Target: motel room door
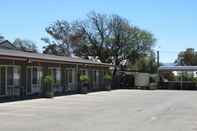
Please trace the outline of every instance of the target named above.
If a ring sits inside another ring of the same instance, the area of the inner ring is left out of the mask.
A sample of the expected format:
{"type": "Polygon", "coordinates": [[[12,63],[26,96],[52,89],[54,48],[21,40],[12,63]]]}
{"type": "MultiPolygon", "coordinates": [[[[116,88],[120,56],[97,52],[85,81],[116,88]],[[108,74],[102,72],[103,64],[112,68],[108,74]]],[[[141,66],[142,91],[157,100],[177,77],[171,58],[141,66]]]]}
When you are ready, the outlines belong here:
{"type": "Polygon", "coordinates": [[[75,84],[75,73],[74,69],[67,69],[66,71],[67,85],[68,89],[66,90],[73,91],[75,87],[74,88],[75,84]]]}
{"type": "Polygon", "coordinates": [[[6,94],[6,68],[4,67],[0,67],[0,96],[5,96],[6,94]]]}
{"type": "Polygon", "coordinates": [[[26,78],[27,76],[26,82],[27,80],[26,85],[27,88],[26,89],[27,95],[30,95],[31,93],[32,83],[31,85],[32,81],[32,69],[31,68],[27,68],[27,72],[25,73],[27,73],[26,78]]]}

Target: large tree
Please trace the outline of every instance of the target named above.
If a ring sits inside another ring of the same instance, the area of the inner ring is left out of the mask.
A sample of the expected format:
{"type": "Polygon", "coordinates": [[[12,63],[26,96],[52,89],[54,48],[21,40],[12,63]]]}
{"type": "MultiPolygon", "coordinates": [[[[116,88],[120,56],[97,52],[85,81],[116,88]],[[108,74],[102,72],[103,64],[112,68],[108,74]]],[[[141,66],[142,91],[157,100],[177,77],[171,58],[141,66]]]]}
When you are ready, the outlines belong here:
{"type": "Polygon", "coordinates": [[[52,41],[48,38],[42,38],[40,39],[49,45],[43,47],[44,50],[43,51],[44,54],[48,54],[60,56],[67,56],[68,54],[67,50],[65,50],[65,47],[61,47],[65,45],[61,44],[56,44],[56,42],[54,41],[52,41]]]}
{"type": "Polygon", "coordinates": [[[51,51],[51,49],[59,51],[60,53],[57,54],[65,56],[70,56],[72,53],[74,46],[74,40],[77,35],[78,34],[74,34],[72,27],[72,23],[71,25],[69,22],[62,20],[57,20],[57,21],[50,25],[45,29],[47,33],[48,33],[51,38],[52,36],[52,40],[48,39],[50,38],[42,38],[42,40],[48,44],[48,48],[46,45],[44,53],[50,53],[49,48],[51,51]],[[51,44],[50,40],[51,41],[53,42],[51,44]]]}
{"type": "Polygon", "coordinates": [[[14,44],[16,48],[22,51],[26,52],[30,52],[37,53],[38,52],[37,47],[35,43],[29,40],[27,40],[18,38],[13,42],[13,46],[14,44]]]}
{"type": "Polygon", "coordinates": [[[117,68],[118,68],[121,61],[127,59],[132,63],[134,64],[136,61],[138,59],[147,55],[151,52],[151,47],[152,47],[155,40],[152,34],[146,31],[140,29],[134,26],[130,25],[128,21],[125,19],[119,16],[115,15],[113,15],[110,20],[110,24],[109,29],[111,33],[110,38],[108,45],[110,45],[110,49],[111,49],[115,67],[114,74],[112,75],[115,75],[117,68]]]}
{"type": "Polygon", "coordinates": [[[98,57],[102,62],[113,62],[115,66],[114,75],[116,74],[116,71],[119,66],[121,61],[124,60],[128,59],[130,61],[134,63],[139,58],[147,55],[151,52],[151,48],[154,44],[155,40],[152,34],[144,30],[142,30],[136,27],[131,25],[127,20],[117,15],[108,16],[93,12],[87,17],[89,18],[85,21],[81,22],[76,22],[79,24],[75,27],[78,27],[83,32],[83,36],[80,42],[79,47],[75,52],[76,54],[81,56],[82,55],[98,57]]]}
{"type": "Polygon", "coordinates": [[[157,68],[158,66],[156,61],[155,54],[153,51],[151,54],[145,57],[142,57],[138,60],[137,60],[136,64],[133,65],[132,63],[130,68],[141,72],[154,73],[158,72],[157,71],[157,68]]]}
{"type": "Polygon", "coordinates": [[[0,40],[3,40],[4,38],[4,36],[0,34],[0,40]]]}
{"type": "Polygon", "coordinates": [[[155,39],[151,33],[141,29],[137,27],[130,24],[128,20],[121,17],[117,15],[108,15],[92,12],[87,15],[87,19],[80,21],[78,20],[72,23],[69,23],[65,21],[58,21],[46,28],[47,33],[51,36],[54,40],[53,44],[49,44],[49,46],[45,49],[46,53],[54,51],[54,54],[57,54],[57,50],[61,54],[59,51],[59,45],[65,45],[60,48],[68,52],[68,56],[72,53],[78,56],[86,58],[90,56],[97,58],[101,60],[101,62],[113,63],[115,65],[114,76],[115,76],[117,70],[120,65],[121,61],[125,60],[129,60],[133,64],[140,58],[148,55],[152,52],[151,49],[154,44],[155,39]]]}
{"type": "Polygon", "coordinates": [[[87,19],[83,21],[76,21],[73,25],[73,29],[75,29],[75,32],[79,31],[78,32],[80,33],[75,33],[76,34],[80,34],[80,40],[77,42],[79,43],[78,48],[75,49],[74,52],[76,55],[85,57],[86,58],[89,56],[97,57],[103,62],[110,62],[109,57],[111,56],[110,52],[111,51],[107,49],[107,41],[109,38],[110,33],[109,30],[109,20],[108,16],[101,14],[93,12],[92,12],[87,15],[87,19]]]}
{"type": "Polygon", "coordinates": [[[196,66],[197,64],[197,52],[192,48],[188,48],[184,51],[181,51],[178,55],[178,56],[175,62],[177,65],[183,65],[181,66],[185,65],[196,66]]]}

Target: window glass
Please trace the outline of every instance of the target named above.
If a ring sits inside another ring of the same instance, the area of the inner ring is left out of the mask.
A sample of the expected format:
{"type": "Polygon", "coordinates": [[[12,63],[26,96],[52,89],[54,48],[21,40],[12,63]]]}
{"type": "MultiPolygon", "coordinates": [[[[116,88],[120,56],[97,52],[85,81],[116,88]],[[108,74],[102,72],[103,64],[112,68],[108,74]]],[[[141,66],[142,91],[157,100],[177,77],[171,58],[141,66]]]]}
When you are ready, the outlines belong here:
{"type": "Polygon", "coordinates": [[[40,68],[38,68],[38,80],[41,85],[42,75],[43,77],[42,69],[40,68]]]}
{"type": "Polygon", "coordinates": [[[37,68],[33,68],[32,75],[33,75],[32,78],[32,84],[38,84],[38,72],[37,68]]]}
{"type": "Polygon", "coordinates": [[[93,74],[93,78],[95,84],[96,82],[96,71],[94,69],[93,74]]]}
{"type": "Polygon", "coordinates": [[[98,84],[99,80],[99,71],[96,71],[96,81],[98,84]]]}
{"type": "Polygon", "coordinates": [[[20,84],[20,68],[18,67],[14,67],[14,85],[19,86],[20,84]]]}
{"type": "Polygon", "coordinates": [[[57,74],[56,78],[57,76],[57,81],[60,81],[61,79],[61,73],[60,69],[55,70],[57,71],[56,76],[57,74]]]}
{"type": "Polygon", "coordinates": [[[65,81],[68,81],[68,76],[67,75],[68,71],[66,69],[65,72],[65,81]]]}
{"type": "Polygon", "coordinates": [[[80,70],[80,75],[86,75],[86,70],[82,69],[84,70],[80,70]]]}
{"type": "Polygon", "coordinates": [[[55,84],[59,84],[59,83],[61,80],[61,70],[59,68],[56,68],[52,69],[52,71],[54,73],[52,73],[54,81],[55,84]]]}
{"type": "Polygon", "coordinates": [[[57,81],[57,74],[56,69],[53,69],[53,77],[55,84],[57,81]]]}
{"type": "Polygon", "coordinates": [[[69,83],[72,83],[72,70],[68,70],[68,79],[69,83]]]}
{"type": "Polygon", "coordinates": [[[106,75],[107,74],[105,70],[104,71],[104,75],[106,75]]]}
{"type": "Polygon", "coordinates": [[[7,84],[10,85],[14,85],[14,78],[13,71],[13,67],[8,67],[7,70],[7,84]]]}
{"type": "Polygon", "coordinates": [[[83,75],[86,75],[86,71],[84,70],[82,71],[83,75]]]}

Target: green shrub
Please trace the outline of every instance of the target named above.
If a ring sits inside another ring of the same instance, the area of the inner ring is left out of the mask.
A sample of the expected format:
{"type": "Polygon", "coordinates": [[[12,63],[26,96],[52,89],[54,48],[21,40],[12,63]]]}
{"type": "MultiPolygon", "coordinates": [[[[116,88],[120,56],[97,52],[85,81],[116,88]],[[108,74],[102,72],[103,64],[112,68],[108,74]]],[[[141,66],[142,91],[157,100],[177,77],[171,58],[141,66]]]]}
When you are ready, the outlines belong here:
{"type": "Polygon", "coordinates": [[[86,75],[81,75],[80,77],[80,81],[83,82],[89,82],[89,77],[86,75]]]}
{"type": "Polygon", "coordinates": [[[110,80],[111,81],[112,80],[112,76],[109,74],[105,74],[104,79],[105,80],[110,80]]]}
{"type": "Polygon", "coordinates": [[[54,84],[59,85],[61,84],[61,80],[56,80],[56,82],[54,82],[54,84]]]}
{"type": "Polygon", "coordinates": [[[192,80],[194,83],[197,83],[197,77],[193,77],[192,80]]]}
{"type": "Polygon", "coordinates": [[[48,75],[44,77],[43,80],[44,84],[51,85],[55,84],[54,83],[53,77],[50,75],[48,75]]]}
{"type": "Polygon", "coordinates": [[[42,80],[43,80],[43,88],[44,86],[43,91],[43,95],[48,98],[52,98],[54,93],[53,92],[53,87],[54,81],[52,76],[51,75],[48,75],[44,76],[42,80]]]}

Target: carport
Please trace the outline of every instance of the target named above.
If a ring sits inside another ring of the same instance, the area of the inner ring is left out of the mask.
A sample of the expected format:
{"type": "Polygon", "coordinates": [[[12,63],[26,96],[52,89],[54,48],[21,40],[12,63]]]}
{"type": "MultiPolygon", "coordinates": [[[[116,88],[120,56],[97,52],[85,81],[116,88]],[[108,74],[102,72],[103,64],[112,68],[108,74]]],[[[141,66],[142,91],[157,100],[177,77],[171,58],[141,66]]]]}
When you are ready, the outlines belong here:
{"type": "Polygon", "coordinates": [[[159,88],[164,89],[182,89],[180,90],[187,89],[197,89],[197,82],[196,80],[197,76],[196,71],[197,73],[197,66],[163,66],[159,67],[159,78],[160,76],[159,88]],[[168,77],[168,78],[166,77],[167,75],[168,77]]]}

